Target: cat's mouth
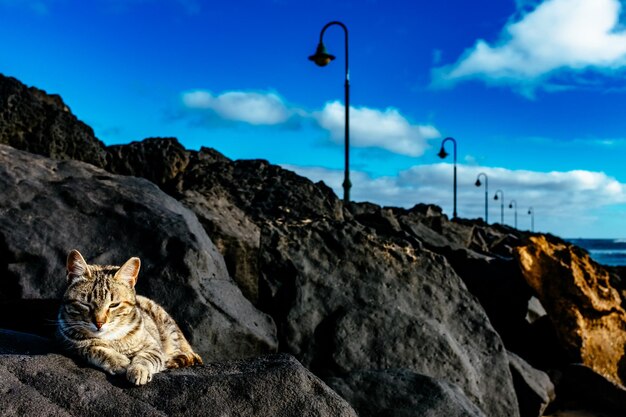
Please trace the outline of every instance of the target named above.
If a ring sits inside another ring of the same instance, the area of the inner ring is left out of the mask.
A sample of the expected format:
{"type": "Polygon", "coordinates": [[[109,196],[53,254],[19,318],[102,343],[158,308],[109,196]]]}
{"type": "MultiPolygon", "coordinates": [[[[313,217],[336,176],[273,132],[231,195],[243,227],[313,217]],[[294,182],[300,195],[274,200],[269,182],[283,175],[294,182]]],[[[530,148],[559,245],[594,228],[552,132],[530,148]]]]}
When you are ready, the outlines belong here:
{"type": "Polygon", "coordinates": [[[97,335],[102,335],[106,333],[109,328],[108,323],[101,323],[97,325],[98,324],[91,323],[90,329],[92,333],[96,334],[97,335]]]}
{"type": "Polygon", "coordinates": [[[91,329],[93,336],[101,339],[112,340],[117,340],[124,337],[132,330],[132,326],[126,325],[119,325],[119,323],[112,324],[109,322],[107,322],[98,330],[95,325],[91,327],[91,329]]]}

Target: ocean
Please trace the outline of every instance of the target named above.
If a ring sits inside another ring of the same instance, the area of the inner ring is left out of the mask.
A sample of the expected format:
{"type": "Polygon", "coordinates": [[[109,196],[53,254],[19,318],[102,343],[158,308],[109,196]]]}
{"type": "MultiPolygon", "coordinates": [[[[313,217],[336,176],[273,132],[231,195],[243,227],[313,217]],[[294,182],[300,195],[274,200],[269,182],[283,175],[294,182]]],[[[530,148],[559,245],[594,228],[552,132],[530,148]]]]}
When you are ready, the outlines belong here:
{"type": "Polygon", "coordinates": [[[621,265],[626,266],[626,239],[565,239],[568,241],[587,250],[592,258],[597,262],[604,265],[615,266],[621,265]]]}

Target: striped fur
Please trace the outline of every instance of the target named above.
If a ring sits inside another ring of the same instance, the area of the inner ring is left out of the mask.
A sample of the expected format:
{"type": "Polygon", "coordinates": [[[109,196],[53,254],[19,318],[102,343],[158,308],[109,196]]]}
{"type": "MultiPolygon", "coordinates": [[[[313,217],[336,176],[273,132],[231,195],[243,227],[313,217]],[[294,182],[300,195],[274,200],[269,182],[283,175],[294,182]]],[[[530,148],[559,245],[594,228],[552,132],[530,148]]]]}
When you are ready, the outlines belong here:
{"type": "Polygon", "coordinates": [[[78,251],[74,250],[69,253],[67,264],[67,287],[58,316],[57,337],[66,349],[111,374],[125,374],[127,379],[135,385],[143,385],[150,381],[154,374],[168,368],[183,367],[202,364],[202,359],[194,352],[178,326],[163,308],[148,298],[136,295],[134,287],[140,267],[139,258],[130,258],[122,267],[112,266],[88,265],[78,251]]]}

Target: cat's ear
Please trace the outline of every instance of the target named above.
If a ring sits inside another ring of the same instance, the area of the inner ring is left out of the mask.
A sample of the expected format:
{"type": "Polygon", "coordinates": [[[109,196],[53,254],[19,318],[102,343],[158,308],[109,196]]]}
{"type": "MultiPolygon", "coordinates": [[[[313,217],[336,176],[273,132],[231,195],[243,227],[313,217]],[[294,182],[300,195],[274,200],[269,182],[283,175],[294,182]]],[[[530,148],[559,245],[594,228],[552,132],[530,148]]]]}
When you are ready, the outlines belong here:
{"type": "Polygon", "coordinates": [[[132,257],[122,265],[115,275],[115,278],[122,280],[128,283],[132,287],[134,287],[136,282],[140,267],[140,259],[136,257],[132,257]]]}
{"type": "Polygon", "coordinates": [[[78,250],[72,250],[68,255],[66,266],[67,274],[67,278],[68,282],[70,282],[77,278],[84,276],[91,277],[91,273],[87,264],[82,256],[78,250]]]}

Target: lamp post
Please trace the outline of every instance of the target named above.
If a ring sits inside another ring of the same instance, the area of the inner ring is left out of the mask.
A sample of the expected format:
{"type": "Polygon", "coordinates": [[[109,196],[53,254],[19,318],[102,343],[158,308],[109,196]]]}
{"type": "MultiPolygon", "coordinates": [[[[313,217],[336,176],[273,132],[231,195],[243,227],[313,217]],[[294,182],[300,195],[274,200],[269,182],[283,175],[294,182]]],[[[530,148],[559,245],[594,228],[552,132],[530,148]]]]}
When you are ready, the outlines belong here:
{"type": "Polygon", "coordinates": [[[315,54],[307,58],[322,67],[325,66],[335,59],[335,56],[328,53],[323,42],[323,37],[326,30],[333,25],[338,25],[344,30],[345,38],[345,151],[345,169],[343,186],[344,190],[344,203],[350,203],[350,193],[351,183],[349,177],[349,112],[350,102],[349,98],[350,86],[349,81],[348,36],[348,28],[341,22],[337,21],[333,21],[326,24],[322,29],[320,33],[320,39],[315,54]]]}
{"type": "Polygon", "coordinates": [[[480,177],[484,175],[485,187],[485,222],[488,223],[488,178],[486,174],[482,172],[478,174],[477,179],[475,183],[475,186],[480,187],[481,185],[480,177]]]}
{"type": "Polygon", "coordinates": [[[501,224],[504,225],[503,217],[504,209],[504,194],[502,190],[500,189],[499,189],[495,192],[494,199],[494,200],[498,200],[498,193],[500,193],[501,213],[501,224]]]}
{"type": "Polygon", "coordinates": [[[533,207],[530,207],[528,211],[528,214],[531,215],[531,232],[534,232],[534,211],[533,207]]]}
{"type": "Polygon", "coordinates": [[[511,200],[510,205],[509,203],[509,208],[514,208],[514,224],[516,230],[517,228],[517,205],[516,200],[511,200]]]}
{"type": "Polygon", "coordinates": [[[441,148],[438,155],[442,160],[449,155],[445,150],[444,146],[447,141],[452,141],[453,145],[454,168],[453,175],[453,219],[457,218],[457,169],[456,165],[457,161],[457,143],[455,139],[451,137],[447,137],[442,141],[441,148]]]}

